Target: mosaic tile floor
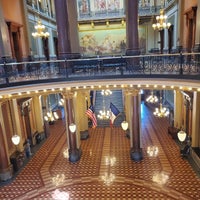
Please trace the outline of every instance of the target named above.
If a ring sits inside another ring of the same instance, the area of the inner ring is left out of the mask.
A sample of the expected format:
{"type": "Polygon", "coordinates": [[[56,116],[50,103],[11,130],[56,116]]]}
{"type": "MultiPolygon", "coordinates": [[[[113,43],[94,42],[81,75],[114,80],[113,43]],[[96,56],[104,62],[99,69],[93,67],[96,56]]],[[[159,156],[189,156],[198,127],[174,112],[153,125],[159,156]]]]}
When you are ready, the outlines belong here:
{"type": "Polygon", "coordinates": [[[130,141],[120,127],[108,128],[98,128],[89,130],[90,137],[86,140],[81,141],[82,158],[76,163],[70,163],[67,158],[66,148],[67,148],[64,122],[58,120],[55,125],[51,126],[51,132],[50,136],[19,174],[12,183],[0,188],[0,199],[5,200],[11,199],[18,200],[38,199],[55,200],[68,199],[72,200],[103,199],[154,199],[171,199],[194,200],[200,199],[200,179],[193,170],[187,159],[182,159],[179,152],[179,147],[167,132],[168,123],[167,119],[161,119],[155,118],[147,107],[143,104],[142,109],[142,142],[144,159],[140,162],[135,162],[130,159],[130,141]],[[152,149],[156,146],[154,153],[158,153],[156,157],[155,154],[148,155],[147,151],[152,149]]]}

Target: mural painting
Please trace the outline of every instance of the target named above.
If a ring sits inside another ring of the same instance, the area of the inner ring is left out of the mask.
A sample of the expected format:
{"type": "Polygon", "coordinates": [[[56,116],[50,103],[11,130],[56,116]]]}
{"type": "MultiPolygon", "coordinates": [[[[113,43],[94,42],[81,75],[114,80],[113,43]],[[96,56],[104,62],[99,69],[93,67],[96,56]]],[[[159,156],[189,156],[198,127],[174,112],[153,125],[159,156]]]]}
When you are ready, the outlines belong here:
{"type": "MultiPolygon", "coordinates": [[[[86,55],[123,55],[125,54],[126,46],[126,29],[109,29],[107,30],[87,31],[79,32],[79,38],[81,50],[81,54],[86,55]]],[[[139,31],[139,39],[140,49],[145,52],[146,47],[145,30],[144,28],[140,28],[139,31]]]]}

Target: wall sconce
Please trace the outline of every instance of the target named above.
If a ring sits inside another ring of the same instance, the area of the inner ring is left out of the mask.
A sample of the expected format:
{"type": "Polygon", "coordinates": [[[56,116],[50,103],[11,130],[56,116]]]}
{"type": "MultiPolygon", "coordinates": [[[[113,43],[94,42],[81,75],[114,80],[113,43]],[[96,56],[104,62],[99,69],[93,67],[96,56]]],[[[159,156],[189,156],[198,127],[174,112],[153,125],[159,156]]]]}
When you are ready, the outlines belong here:
{"type": "Polygon", "coordinates": [[[16,134],[12,136],[11,141],[12,139],[13,144],[17,146],[20,142],[20,136],[16,134]]]}
{"type": "Polygon", "coordinates": [[[71,133],[75,133],[76,129],[76,124],[72,123],[69,125],[69,128],[71,133]]]}

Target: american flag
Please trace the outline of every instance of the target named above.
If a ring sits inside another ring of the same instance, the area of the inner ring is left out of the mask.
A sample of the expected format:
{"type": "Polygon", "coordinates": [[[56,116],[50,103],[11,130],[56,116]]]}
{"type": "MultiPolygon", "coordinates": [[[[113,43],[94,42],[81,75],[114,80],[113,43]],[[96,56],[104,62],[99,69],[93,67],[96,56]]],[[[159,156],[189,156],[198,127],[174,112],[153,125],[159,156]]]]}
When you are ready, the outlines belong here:
{"type": "Polygon", "coordinates": [[[97,127],[97,121],[96,116],[94,112],[94,107],[91,105],[88,109],[87,111],[86,109],[86,115],[92,120],[93,128],[97,127]]]}

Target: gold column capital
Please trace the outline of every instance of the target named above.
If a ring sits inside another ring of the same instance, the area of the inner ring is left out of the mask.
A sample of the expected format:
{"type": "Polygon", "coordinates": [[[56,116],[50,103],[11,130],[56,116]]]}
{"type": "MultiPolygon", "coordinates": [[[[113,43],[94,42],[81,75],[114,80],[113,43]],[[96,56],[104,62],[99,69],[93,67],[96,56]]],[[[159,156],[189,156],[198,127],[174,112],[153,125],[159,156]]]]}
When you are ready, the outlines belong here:
{"type": "Polygon", "coordinates": [[[62,94],[65,99],[73,99],[74,96],[75,98],[76,92],[68,91],[67,92],[63,92],[62,94]]]}
{"type": "Polygon", "coordinates": [[[140,89],[126,89],[125,91],[124,89],[124,94],[128,96],[128,95],[133,96],[138,96],[140,91],[140,89]]]}

